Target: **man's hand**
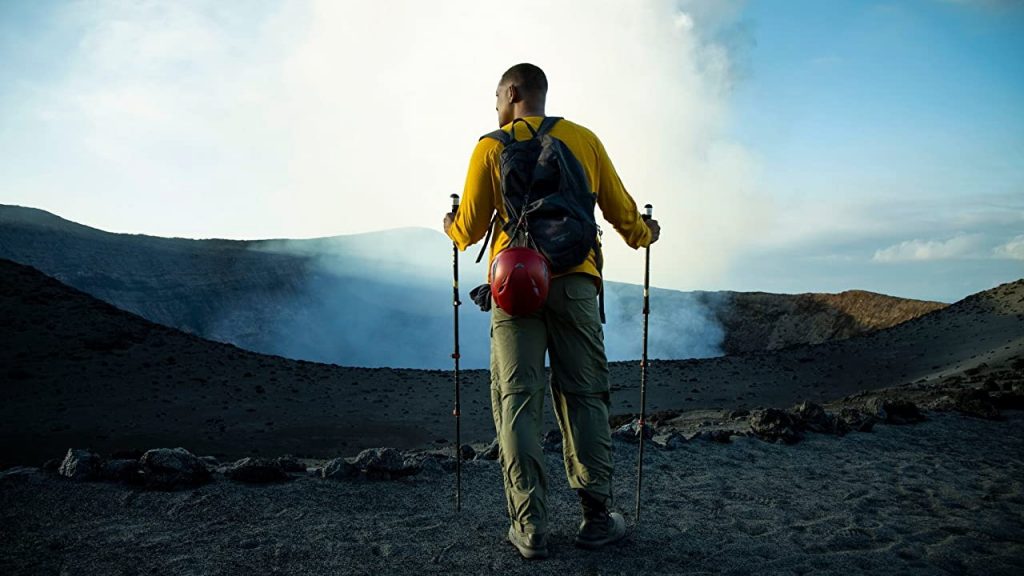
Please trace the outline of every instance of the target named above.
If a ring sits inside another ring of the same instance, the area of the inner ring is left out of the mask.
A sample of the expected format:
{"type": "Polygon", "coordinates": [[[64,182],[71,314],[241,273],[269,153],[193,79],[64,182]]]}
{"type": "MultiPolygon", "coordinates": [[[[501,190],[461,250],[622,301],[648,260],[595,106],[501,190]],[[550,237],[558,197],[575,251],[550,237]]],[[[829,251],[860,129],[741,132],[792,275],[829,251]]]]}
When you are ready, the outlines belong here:
{"type": "Polygon", "coordinates": [[[449,230],[452,225],[454,221],[454,213],[447,213],[444,218],[443,222],[443,226],[444,232],[450,236],[449,230]]]}
{"type": "Polygon", "coordinates": [[[645,222],[651,231],[652,235],[651,237],[650,244],[652,244],[658,240],[660,236],[660,226],[656,219],[645,219],[645,222]]]}

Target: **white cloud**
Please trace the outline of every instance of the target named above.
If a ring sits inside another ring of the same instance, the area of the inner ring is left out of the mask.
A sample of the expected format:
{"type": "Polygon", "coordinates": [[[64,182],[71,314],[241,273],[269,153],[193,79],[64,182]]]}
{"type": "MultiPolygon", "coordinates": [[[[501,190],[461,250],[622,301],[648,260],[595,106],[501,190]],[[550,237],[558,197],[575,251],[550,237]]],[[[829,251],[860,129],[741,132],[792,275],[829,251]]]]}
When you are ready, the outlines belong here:
{"type": "Polygon", "coordinates": [[[1006,243],[998,246],[993,249],[993,256],[997,258],[1004,259],[1024,260],[1024,235],[1018,235],[1006,243]]]}
{"type": "MultiPolygon", "coordinates": [[[[409,226],[438,228],[452,192],[461,192],[469,155],[479,135],[494,128],[493,89],[501,73],[512,64],[530,60],[546,70],[551,85],[547,111],[587,125],[601,137],[626,185],[639,204],[652,203],[664,230],[651,266],[655,285],[691,287],[722,276],[735,252],[757,235],[771,211],[770,200],[757,192],[759,169],[755,155],[727,137],[734,54],[715,35],[738,17],[742,3],[699,0],[521,2],[515,11],[476,0],[381,2],[320,1],[248,4],[244,12],[231,4],[196,2],[128,2],[111,0],[67,5],[62,17],[82,32],[61,81],[47,86],[31,118],[50,118],[44,127],[59,148],[38,151],[62,159],[62,169],[25,194],[51,200],[40,205],[102,229],[176,236],[246,238],[323,236],[409,226]]],[[[607,227],[607,277],[631,282],[641,276],[642,260],[607,227]]],[[[0,150],[28,145],[31,138],[0,134],[0,150]]]]}
{"type": "Polygon", "coordinates": [[[947,240],[924,240],[916,239],[906,241],[875,251],[872,261],[881,262],[925,261],[954,259],[975,256],[983,242],[983,236],[979,234],[966,234],[956,236],[947,240]]]}

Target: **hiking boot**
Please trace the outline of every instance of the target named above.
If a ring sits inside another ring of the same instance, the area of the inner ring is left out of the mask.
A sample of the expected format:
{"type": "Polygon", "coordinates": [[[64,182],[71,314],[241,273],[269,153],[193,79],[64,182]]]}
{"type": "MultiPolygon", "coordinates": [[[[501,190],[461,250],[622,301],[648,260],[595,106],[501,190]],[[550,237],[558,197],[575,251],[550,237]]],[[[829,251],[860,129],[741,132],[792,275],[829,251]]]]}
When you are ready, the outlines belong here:
{"type": "Polygon", "coordinates": [[[597,514],[589,518],[585,518],[581,524],[575,540],[575,545],[582,548],[595,549],[618,541],[626,536],[626,524],[623,516],[616,512],[606,512],[597,514]]]}
{"type": "Polygon", "coordinates": [[[514,526],[509,526],[508,539],[519,551],[522,556],[527,559],[543,558],[548,556],[547,534],[525,533],[517,531],[514,526]]]}

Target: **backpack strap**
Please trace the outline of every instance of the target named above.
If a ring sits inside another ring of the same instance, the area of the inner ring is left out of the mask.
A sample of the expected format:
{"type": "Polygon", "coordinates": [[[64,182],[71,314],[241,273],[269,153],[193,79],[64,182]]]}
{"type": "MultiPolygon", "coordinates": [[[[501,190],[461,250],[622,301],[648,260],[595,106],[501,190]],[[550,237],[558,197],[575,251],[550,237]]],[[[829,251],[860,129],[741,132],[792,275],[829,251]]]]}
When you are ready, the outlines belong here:
{"type": "Polygon", "coordinates": [[[489,242],[491,238],[495,222],[499,217],[496,209],[488,226],[487,232],[482,246],[478,255],[476,259],[476,263],[480,262],[489,242]]]}
{"type": "MultiPolygon", "coordinates": [[[[511,144],[514,140],[513,136],[509,133],[499,128],[480,137],[479,140],[486,138],[490,138],[498,141],[504,146],[511,144]]],[[[491,238],[495,222],[498,218],[498,214],[496,210],[489,224],[483,244],[476,260],[476,264],[480,262],[491,238]]]]}
{"type": "Polygon", "coordinates": [[[546,116],[542,121],[535,135],[536,136],[540,136],[545,134],[549,132],[550,130],[562,117],[558,117],[546,116]]]}
{"type": "Polygon", "coordinates": [[[491,138],[496,140],[500,142],[506,146],[511,143],[513,139],[511,135],[507,132],[501,129],[498,129],[482,136],[477,140],[481,140],[485,138],[491,138]]]}

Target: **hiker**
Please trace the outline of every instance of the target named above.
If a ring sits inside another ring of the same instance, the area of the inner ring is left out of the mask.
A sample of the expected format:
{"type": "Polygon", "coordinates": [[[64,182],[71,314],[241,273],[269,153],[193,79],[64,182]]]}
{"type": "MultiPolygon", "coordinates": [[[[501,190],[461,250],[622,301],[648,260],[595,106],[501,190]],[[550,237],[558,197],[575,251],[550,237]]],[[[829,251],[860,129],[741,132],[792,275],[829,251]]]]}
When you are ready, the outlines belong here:
{"type": "MultiPolygon", "coordinates": [[[[609,422],[610,398],[601,313],[598,304],[601,281],[599,250],[592,249],[583,262],[560,273],[551,273],[546,300],[537,311],[514,317],[497,305],[491,305],[490,347],[491,404],[499,445],[499,456],[511,525],[507,537],[525,558],[541,558],[548,555],[547,479],[540,439],[545,385],[545,351],[550,357],[552,402],[563,439],[563,455],[568,482],[580,497],[584,517],[575,539],[576,546],[594,549],[622,539],[627,532],[623,515],[608,510],[613,505],[612,484],[613,463],[609,422]]],[[[550,127],[549,135],[564,142],[583,168],[588,186],[603,214],[631,248],[645,247],[658,239],[660,228],[656,220],[643,220],[632,197],[627,193],[600,140],[589,129],[563,118],[550,127]]],[[[487,235],[495,210],[500,220],[494,224],[489,263],[512,242],[500,224],[509,220],[502,196],[500,163],[503,143],[494,137],[481,137],[472,154],[459,211],[444,217],[444,230],[461,251],[487,235]]],[[[495,93],[499,127],[518,141],[530,139],[545,118],[546,76],[538,66],[525,63],[513,66],[502,75],[495,93]]]]}

